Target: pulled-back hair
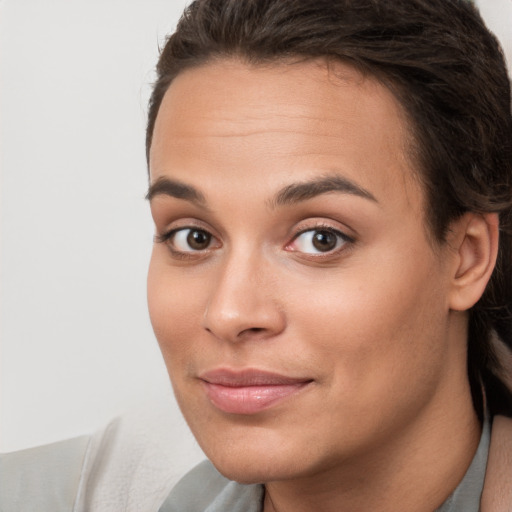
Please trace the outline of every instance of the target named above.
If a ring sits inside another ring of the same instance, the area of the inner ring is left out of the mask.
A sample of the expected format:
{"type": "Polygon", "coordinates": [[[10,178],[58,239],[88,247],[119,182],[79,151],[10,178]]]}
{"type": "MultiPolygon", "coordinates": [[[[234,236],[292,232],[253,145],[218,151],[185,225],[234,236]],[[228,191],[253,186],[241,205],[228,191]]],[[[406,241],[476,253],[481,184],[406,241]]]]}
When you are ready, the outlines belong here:
{"type": "Polygon", "coordinates": [[[375,77],[391,90],[408,116],[412,132],[411,155],[426,194],[427,204],[426,218],[433,243],[443,243],[450,223],[466,212],[497,212],[500,217],[500,242],[496,268],[481,299],[469,312],[468,373],[476,409],[481,410],[481,383],[485,386],[490,408],[495,412],[512,412],[512,396],[506,385],[507,377],[503,369],[503,358],[511,359],[512,337],[512,126],[510,85],[502,52],[496,38],[489,32],[475,7],[466,0],[195,0],[185,11],[174,33],[168,38],[157,65],[157,78],[150,101],[146,143],[148,163],[155,121],[164,95],[174,78],[185,69],[196,67],[219,58],[238,58],[250,64],[320,58],[347,62],[375,77]]]}

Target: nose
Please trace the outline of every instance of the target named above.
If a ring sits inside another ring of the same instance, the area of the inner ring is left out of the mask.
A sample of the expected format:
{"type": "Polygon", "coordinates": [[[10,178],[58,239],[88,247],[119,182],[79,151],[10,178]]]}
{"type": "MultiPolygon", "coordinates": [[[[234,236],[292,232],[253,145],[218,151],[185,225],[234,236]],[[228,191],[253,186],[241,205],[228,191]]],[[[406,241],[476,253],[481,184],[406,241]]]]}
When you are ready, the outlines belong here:
{"type": "Polygon", "coordinates": [[[277,292],[271,269],[265,262],[258,262],[256,258],[238,257],[233,256],[223,267],[219,272],[219,277],[216,281],[208,301],[204,315],[204,328],[219,339],[231,342],[237,342],[249,339],[268,339],[280,333],[285,329],[286,321],[284,311],[277,299],[277,292]]]}

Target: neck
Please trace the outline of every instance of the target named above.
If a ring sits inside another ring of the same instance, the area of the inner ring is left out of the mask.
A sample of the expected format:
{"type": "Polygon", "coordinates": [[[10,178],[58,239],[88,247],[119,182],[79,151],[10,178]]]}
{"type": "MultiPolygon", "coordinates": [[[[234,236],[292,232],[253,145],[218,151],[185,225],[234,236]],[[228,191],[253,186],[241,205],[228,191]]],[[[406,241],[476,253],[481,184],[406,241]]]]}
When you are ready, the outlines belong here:
{"type": "Polygon", "coordinates": [[[417,512],[431,512],[441,506],[461,481],[471,462],[479,442],[481,427],[473,407],[468,382],[461,383],[464,391],[458,394],[449,402],[435,403],[394,439],[383,446],[353,460],[347,460],[327,471],[292,481],[271,482],[266,485],[264,512],[304,512],[312,510],[321,510],[325,512],[361,512],[370,510],[381,512],[401,510],[413,510],[417,512]]]}

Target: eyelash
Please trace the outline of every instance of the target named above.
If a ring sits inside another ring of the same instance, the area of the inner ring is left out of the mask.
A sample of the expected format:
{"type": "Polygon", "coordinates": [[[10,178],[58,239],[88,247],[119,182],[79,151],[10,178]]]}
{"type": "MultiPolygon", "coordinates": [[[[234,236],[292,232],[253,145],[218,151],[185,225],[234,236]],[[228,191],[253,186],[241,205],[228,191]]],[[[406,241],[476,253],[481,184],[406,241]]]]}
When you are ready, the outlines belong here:
{"type": "Polygon", "coordinates": [[[343,232],[329,225],[321,224],[316,225],[300,230],[286,246],[292,252],[299,252],[308,256],[306,257],[317,259],[333,257],[346,249],[346,245],[354,244],[356,240],[343,232]],[[328,250],[324,252],[320,251],[313,253],[308,253],[304,251],[299,251],[295,249],[291,249],[291,245],[301,238],[300,237],[307,233],[326,233],[336,237],[336,247],[328,250]]]}
{"type": "Polygon", "coordinates": [[[190,231],[191,232],[202,232],[208,234],[213,239],[217,238],[207,230],[201,227],[195,226],[183,226],[178,228],[172,229],[165,233],[155,236],[155,242],[166,244],[173,257],[184,260],[189,259],[196,258],[204,253],[208,248],[204,250],[197,250],[183,251],[175,249],[171,243],[174,237],[180,232],[190,231]]]}
{"type": "MultiPolygon", "coordinates": [[[[336,229],[329,225],[321,224],[316,225],[302,229],[294,235],[291,241],[284,246],[288,251],[306,255],[309,258],[318,260],[324,258],[328,258],[338,254],[346,249],[346,245],[355,243],[355,239],[336,229]],[[313,233],[327,233],[333,235],[337,239],[335,248],[324,252],[308,253],[290,247],[303,235],[310,232],[313,233]]],[[[183,226],[155,236],[155,242],[159,243],[163,243],[167,245],[173,257],[180,259],[191,259],[199,257],[210,250],[211,241],[217,238],[206,229],[196,226],[183,226]],[[188,252],[175,249],[172,245],[172,240],[178,233],[187,231],[206,233],[211,239],[207,248],[195,250],[191,248],[188,252]]]]}

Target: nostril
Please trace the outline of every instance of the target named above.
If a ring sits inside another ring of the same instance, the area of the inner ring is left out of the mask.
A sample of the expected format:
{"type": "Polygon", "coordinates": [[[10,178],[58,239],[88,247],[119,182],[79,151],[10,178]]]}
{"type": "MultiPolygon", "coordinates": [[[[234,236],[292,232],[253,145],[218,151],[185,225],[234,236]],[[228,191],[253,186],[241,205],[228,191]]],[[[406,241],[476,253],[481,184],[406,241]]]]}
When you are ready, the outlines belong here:
{"type": "MultiPolygon", "coordinates": [[[[250,294],[250,298],[255,300],[241,302],[237,300],[237,294],[222,292],[220,290],[205,309],[202,322],[202,329],[219,340],[223,340],[231,342],[239,342],[252,339],[264,340],[278,334],[285,328],[285,321],[281,309],[272,303],[250,294]]],[[[249,295],[244,293],[245,298],[249,295]]]]}
{"type": "Polygon", "coordinates": [[[240,337],[246,335],[257,334],[265,332],[266,330],[265,328],[253,327],[254,328],[249,328],[245,329],[239,333],[238,337],[240,337]]]}

